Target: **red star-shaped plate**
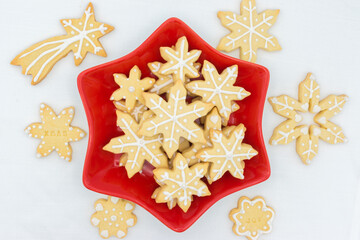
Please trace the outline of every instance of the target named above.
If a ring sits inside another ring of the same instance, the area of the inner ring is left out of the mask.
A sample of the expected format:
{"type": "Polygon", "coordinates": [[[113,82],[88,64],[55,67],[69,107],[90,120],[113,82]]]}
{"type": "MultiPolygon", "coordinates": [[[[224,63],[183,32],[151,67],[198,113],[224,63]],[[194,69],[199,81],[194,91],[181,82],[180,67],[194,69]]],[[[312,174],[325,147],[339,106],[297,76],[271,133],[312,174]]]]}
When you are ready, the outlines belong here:
{"type": "Polygon", "coordinates": [[[78,87],[85,109],[89,125],[89,140],[83,174],[83,183],[89,189],[97,192],[130,200],[146,209],[163,223],[174,231],[181,232],[187,229],[210,207],[218,200],[232,193],[259,183],[266,180],[270,175],[270,167],[262,135],[262,116],[264,103],[269,80],[269,72],[265,67],[230,57],[221,53],[212,47],[202,39],[188,26],[177,18],[170,18],[159,27],[144,43],[131,53],[119,59],[83,71],[78,77],[78,87]],[[213,63],[221,73],[226,67],[236,64],[238,65],[238,75],[236,84],[251,92],[250,96],[239,102],[240,109],[231,115],[228,125],[237,125],[242,122],[247,128],[244,142],[250,144],[260,153],[246,163],[243,180],[236,179],[227,173],[219,180],[208,186],[212,196],[204,197],[195,197],[188,211],[184,213],[178,206],[170,211],[165,203],[159,204],[150,198],[154,190],[158,186],[153,179],[152,168],[151,164],[145,164],[142,172],[129,179],[124,168],[117,165],[120,156],[103,150],[103,146],[107,144],[111,138],[124,134],[116,125],[115,107],[110,99],[111,95],[118,87],[113,78],[113,73],[123,73],[127,74],[134,65],[138,66],[142,72],[142,77],[153,77],[146,64],[155,61],[163,61],[158,50],[162,46],[173,46],[181,36],[186,36],[189,43],[189,49],[200,49],[202,53],[198,61],[202,64],[205,59],[213,63]]]}

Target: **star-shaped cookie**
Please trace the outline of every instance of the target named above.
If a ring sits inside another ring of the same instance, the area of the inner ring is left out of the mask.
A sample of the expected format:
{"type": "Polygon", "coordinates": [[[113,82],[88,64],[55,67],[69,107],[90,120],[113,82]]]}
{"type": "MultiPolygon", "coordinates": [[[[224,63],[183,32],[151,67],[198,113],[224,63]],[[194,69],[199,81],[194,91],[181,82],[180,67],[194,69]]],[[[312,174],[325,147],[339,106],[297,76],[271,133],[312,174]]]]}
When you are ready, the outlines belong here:
{"type": "Polygon", "coordinates": [[[125,99],[125,105],[128,111],[132,111],[135,106],[137,101],[143,104],[145,103],[142,93],[147,90],[151,88],[155,83],[155,79],[147,77],[141,80],[141,72],[139,68],[135,65],[130,71],[129,78],[124,74],[114,74],[114,79],[116,83],[121,87],[115,91],[110,98],[110,100],[118,100],[125,99]]]}
{"type": "Polygon", "coordinates": [[[139,134],[147,136],[153,136],[160,133],[164,136],[163,147],[170,159],[177,150],[178,150],[180,137],[183,137],[193,143],[200,142],[205,143],[205,141],[203,130],[193,121],[209,112],[213,106],[211,103],[205,103],[200,101],[196,101],[188,105],[186,103],[186,90],[181,81],[177,81],[174,86],[170,89],[169,98],[168,102],[167,102],[157,94],[151,93],[143,93],[146,102],[145,104],[156,116],[146,120],[142,124],[139,131],[139,134]]]}
{"type": "Polygon", "coordinates": [[[206,148],[199,151],[195,156],[203,162],[211,162],[210,171],[209,175],[212,182],[219,180],[227,170],[236,178],[241,179],[245,178],[243,174],[245,165],[244,160],[248,160],[257,155],[257,151],[250,145],[242,143],[245,133],[246,129],[243,124],[239,124],[229,135],[227,138],[225,133],[221,131],[210,129],[210,139],[213,147],[206,148]]]}
{"type": "Polygon", "coordinates": [[[189,45],[186,37],[185,36],[178,39],[175,48],[167,47],[160,47],[160,54],[167,62],[161,66],[160,71],[161,74],[166,75],[172,74],[175,81],[178,80],[185,82],[185,77],[194,78],[199,77],[198,71],[195,67],[194,63],[197,61],[201,54],[201,50],[191,50],[189,53],[188,49],[189,45]]]}
{"type": "Polygon", "coordinates": [[[241,87],[234,86],[237,77],[238,71],[238,66],[234,65],[226,68],[220,75],[217,70],[213,64],[206,60],[205,61],[202,69],[202,73],[205,80],[190,81],[192,82],[186,84],[186,88],[192,93],[198,95],[202,97],[202,101],[212,103],[217,107],[221,116],[228,120],[232,111],[233,100],[241,100],[250,95],[251,94],[241,87]]]}
{"type": "Polygon", "coordinates": [[[55,150],[61,158],[67,161],[71,161],[72,157],[72,151],[71,146],[68,144],[73,141],[78,141],[86,135],[84,131],[78,127],[74,127],[70,125],[72,120],[74,116],[74,107],[69,107],[62,110],[58,116],[49,106],[45,104],[40,104],[40,112],[41,122],[31,124],[24,130],[31,137],[40,139],[41,141],[37,148],[37,157],[43,157],[48,155],[55,150]]]}
{"type": "Polygon", "coordinates": [[[117,154],[120,153],[125,153],[126,159],[126,163],[124,164],[125,160],[123,156],[120,163],[125,165],[129,179],[138,172],[141,171],[146,159],[150,163],[155,167],[168,167],[168,159],[163,151],[160,149],[162,141],[162,137],[159,135],[154,135],[150,137],[146,137],[138,134],[139,125],[129,114],[116,110],[117,118],[117,124],[122,130],[126,134],[119,137],[113,138],[103,149],[117,154]]]}
{"type": "Polygon", "coordinates": [[[280,10],[266,10],[258,14],[256,10],[256,5],[255,0],[241,0],[240,16],[230,11],[225,12],[221,11],[218,12],[218,17],[220,18],[222,25],[231,31],[231,33],[222,38],[217,48],[219,50],[229,52],[237,48],[241,48],[240,53],[240,59],[256,63],[257,55],[257,49],[260,48],[270,51],[281,50],[278,40],[267,32],[270,27],[275,23],[280,10]]]}

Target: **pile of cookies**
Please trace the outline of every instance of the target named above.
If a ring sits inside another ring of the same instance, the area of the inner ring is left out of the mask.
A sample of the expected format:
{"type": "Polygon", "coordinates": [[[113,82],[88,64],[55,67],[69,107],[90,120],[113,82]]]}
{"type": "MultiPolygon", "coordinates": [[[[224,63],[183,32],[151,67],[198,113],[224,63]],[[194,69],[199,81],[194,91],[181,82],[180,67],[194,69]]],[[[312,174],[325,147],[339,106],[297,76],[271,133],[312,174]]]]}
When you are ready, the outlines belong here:
{"type": "Polygon", "coordinates": [[[154,62],[148,63],[148,67],[157,79],[147,77],[142,79],[140,70],[136,65],[131,69],[128,76],[122,73],[114,73],[114,79],[120,88],[113,92],[110,99],[116,107],[117,123],[125,135],[113,138],[103,149],[116,154],[122,153],[120,160],[120,166],[125,166],[129,179],[142,170],[145,160],[154,166],[154,177],[159,186],[154,192],[152,197],[159,203],[167,203],[170,210],[177,204],[185,212],[189,209],[194,195],[201,197],[212,194],[203,180],[205,176],[209,184],[218,180],[228,171],[236,178],[244,179],[245,160],[251,159],[258,152],[249,145],[242,142],[244,138],[246,129],[242,123],[237,126],[227,126],[231,113],[239,109],[235,101],[242,100],[251,94],[243,88],[234,85],[238,72],[237,65],[229,66],[220,75],[214,65],[205,59],[202,65],[197,62],[202,52],[195,49],[189,51],[188,39],[184,36],[177,40],[176,46],[170,47],[160,47],[160,53],[166,63],[154,62]],[[198,79],[202,75],[203,79],[198,79]]]}

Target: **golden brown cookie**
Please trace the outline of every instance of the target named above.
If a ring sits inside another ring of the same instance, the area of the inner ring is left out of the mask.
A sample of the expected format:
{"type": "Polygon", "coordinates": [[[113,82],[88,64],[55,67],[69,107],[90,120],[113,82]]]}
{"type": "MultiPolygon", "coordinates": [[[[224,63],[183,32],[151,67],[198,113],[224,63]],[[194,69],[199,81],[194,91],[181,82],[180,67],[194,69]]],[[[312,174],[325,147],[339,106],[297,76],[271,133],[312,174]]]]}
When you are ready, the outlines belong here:
{"type": "Polygon", "coordinates": [[[72,157],[72,151],[71,147],[69,143],[74,141],[78,141],[83,138],[87,134],[81,129],[70,125],[73,119],[74,115],[74,107],[69,107],[62,110],[58,116],[48,105],[44,104],[40,104],[40,112],[41,122],[30,124],[24,131],[29,134],[30,137],[41,139],[41,141],[37,149],[37,157],[43,157],[48,155],[55,150],[61,158],[67,161],[71,161],[72,157]]]}
{"type": "Polygon", "coordinates": [[[121,87],[118,89],[111,95],[110,100],[117,100],[125,99],[125,104],[127,111],[131,112],[136,105],[137,101],[143,104],[145,103],[142,93],[147,90],[151,88],[155,83],[155,79],[147,77],[141,80],[141,71],[136,65],[131,69],[128,77],[124,74],[114,74],[114,79],[116,83],[121,87]]]}
{"type": "Polygon", "coordinates": [[[163,59],[167,61],[166,63],[162,65],[159,71],[161,74],[166,75],[172,74],[175,81],[178,80],[185,82],[185,77],[194,78],[199,77],[198,71],[195,67],[195,63],[198,59],[201,54],[201,50],[194,50],[188,51],[189,46],[188,43],[187,38],[184,36],[177,40],[177,42],[174,48],[168,47],[160,47],[160,53],[163,59]]]}
{"type": "Polygon", "coordinates": [[[186,88],[192,93],[198,95],[202,97],[202,101],[214,104],[218,109],[221,116],[228,120],[232,110],[233,100],[241,100],[250,95],[243,87],[234,86],[237,77],[238,71],[238,66],[234,65],[226,68],[220,75],[214,65],[206,60],[205,60],[203,65],[202,72],[204,80],[192,81],[190,83],[186,84],[186,88]]]}
{"type": "Polygon", "coordinates": [[[231,131],[228,138],[225,133],[221,131],[212,129],[210,131],[210,138],[212,145],[212,147],[207,148],[199,150],[195,157],[199,158],[203,162],[209,162],[211,163],[209,176],[212,182],[219,180],[225,172],[229,171],[235,178],[241,179],[245,178],[243,174],[245,166],[244,160],[248,160],[258,154],[256,150],[252,148],[252,145],[242,143],[245,133],[246,129],[242,123],[234,128],[232,132],[231,131]]]}
{"type": "Polygon", "coordinates": [[[257,49],[260,48],[271,51],[281,50],[278,40],[267,32],[270,27],[275,23],[280,10],[266,10],[258,14],[256,10],[256,5],[255,0],[242,0],[240,10],[240,16],[230,11],[222,12],[224,11],[218,11],[218,16],[223,26],[230,30],[231,33],[222,38],[217,48],[219,50],[229,52],[237,48],[240,48],[240,59],[256,63],[257,55],[257,49]]]}
{"type": "MultiPolygon", "coordinates": [[[[142,119],[145,112],[149,111],[147,107],[138,101],[137,101],[135,105],[135,106],[130,113],[131,116],[139,123],[141,119],[142,119]]],[[[126,107],[124,99],[119,101],[114,101],[114,104],[117,109],[124,112],[129,113],[128,109],[126,107]]]]}
{"type": "Polygon", "coordinates": [[[20,65],[23,69],[22,73],[26,75],[30,74],[33,76],[31,84],[35,85],[41,82],[51,70],[57,61],[66,56],[70,51],[74,51],[74,59],[76,67],[82,62],[88,52],[90,52],[100,56],[106,57],[106,53],[98,39],[113,30],[113,26],[95,21],[93,5],[90,2],[83,15],[80,19],[65,19],[61,20],[61,23],[65,29],[67,34],[54,37],[48,39],[35,44],[25,50],[15,57],[10,63],[14,65],[20,65]]]}
{"type": "Polygon", "coordinates": [[[125,153],[127,154],[120,159],[120,164],[125,166],[129,179],[140,170],[141,172],[145,159],[155,167],[168,167],[168,159],[163,151],[160,149],[162,141],[162,137],[159,135],[154,135],[150,137],[146,137],[138,134],[139,126],[135,120],[128,114],[117,110],[117,124],[122,130],[126,134],[119,137],[114,138],[103,148],[104,150],[118,154],[119,153],[125,153]]]}
{"type": "Polygon", "coordinates": [[[234,223],[233,228],[233,232],[237,235],[241,236],[245,236],[249,240],[257,240],[262,234],[271,232],[272,228],[272,223],[275,213],[271,207],[267,206],[264,198],[259,196],[252,199],[245,197],[241,197],[238,202],[238,206],[230,211],[229,216],[230,220],[234,223]]]}
{"type": "Polygon", "coordinates": [[[108,199],[100,199],[96,201],[94,207],[96,211],[91,217],[91,221],[92,225],[99,228],[99,233],[102,238],[106,239],[112,236],[115,236],[119,238],[124,238],[127,234],[127,228],[135,225],[137,221],[137,217],[132,213],[135,207],[135,204],[129,201],[122,199],[114,197],[109,196],[108,199]]]}
{"type": "Polygon", "coordinates": [[[203,131],[194,121],[198,118],[206,114],[213,106],[212,104],[196,101],[190,104],[186,104],[186,91],[181,81],[177,81],[174,86],[170,89],[169,100],[167,102],[157,94],[151,93],[143,93],[146,102],[145,104],[156,116],[144,121],[140,127],[139,134],[146,136],[153,136],[160,133],[164,136],[163,147],[169,157],[172,157],[179,147],[179,140],[181,136],[193,143],[198,142],[206,142],[203,131]]]}
{"type": "Polygon", "coordinates": [[[175,200],[180,208],[185,212],[189,209],[192,199],[192,195],[195,195],[199,197],[207,196],[211,194],[208,189],[205,183],[201,181],[201,178],[205,176],[208,168],[208,163],[200,163],[196,164],[189,168],[186,159],[179,153],[177,153],[174,160],[173,165],[173,169],[161,168],[156,169],[153,171],[156,181],[160,183],[160,190],[156,190],[156,203],[163,203],[175,200]]]}
{"type": "Polygon", "coordinates": [[[296,139],[296,150],[304,164],[310,164],[312,159],[315,157],[318,152],[318,144],[319,138],[331,144],[346,142],[348,142],[341,128],[337,125],[329,121],[329,119],[340,112],[348,98],[346,95],[331,95],[320,101],[320,88],[316,81],[314,76],[312,73],[308,73],[304,81],[299,84],[299,101],[286,95],[282,95],[277,97],[270,97],[269,101],[273,108],[274,112],[288,119],[276,127],[270,140],[270,144],[274,145],[281,144],[287,144],[296,139]],[[303,120],[301,112],[309,112],[315,115],[313,118],[314,123],[309,126],[305,125],[300,125],[303,120]]]}

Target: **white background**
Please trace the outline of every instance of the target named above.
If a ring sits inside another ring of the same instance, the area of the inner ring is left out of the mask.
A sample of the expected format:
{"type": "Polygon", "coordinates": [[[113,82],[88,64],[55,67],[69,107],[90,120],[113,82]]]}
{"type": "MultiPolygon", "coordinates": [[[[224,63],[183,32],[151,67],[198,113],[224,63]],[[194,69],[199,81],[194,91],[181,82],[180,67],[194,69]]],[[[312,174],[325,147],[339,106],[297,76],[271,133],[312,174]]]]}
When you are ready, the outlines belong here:
{"type": "MultiPolygon", "coordinates": [[[[73,161],[69,163],[62,160],[54,153],[45,158],[37,159],[35,152],[39,140],[27,137],[23,130],[30,123],[39,121],[39,106],[41,102],[47,103],[58,112],[64,107],[75,106],[76,112],[73,124],[88,131],[87,122],[76,84],[76,77],[82,70],[123,56],[137,47],[167,18],[175,16],[181,19],[196,31],[202,38],[214,47],[228,31],[221,25],[216,15],[219,10],[239,12],[240,0],[223,1],[213,0],[183,1],[155,0],[127,1],[123,0],[93,1],[96,19],[114,26],[116,30],[100,39],[109,56],[105,58],[89,54],[79,67],[73,66],[73,53],[58,62],[42,83],[36,86],[30,86],[31,76],[22,76],[20,67],[10,65],[10,61],[24,49],[37,42],[65,32],[58,20],[65,18],[80,18],[88,1],[72,0],[51,1],[1,0],[0,15],[1,42],[0,47],[0,204],[0,238],[32,240],[53,239],[101,239],[96,228],[90,225],[90,216],[94,212],[93,203],[103,196],[88,190],[82,185],[82,171],[88,139],[73,143],[73,161]]],[[[300,1],[278,0],[257,0],[257,10],[281,8],[278,20],[269,32],[278,38],[283,50],[278,52],[258,51],[258,63],[267,67],[271,74],[268,96],[287,94],[296,98],[298,83],[304,79],[307,72],[314,72],[321,87],[321,99],[330,94],[347,94],[350,98],[342,113],[332,119],[342,127],[349,140],[348,144],[331,145],[320,141],[318,154],[310,166],[305,166],[296,154],[294,143],[284,146],[267,146],[273,174],[268,181],[232,195],[216,203],[188,231],[178,234],[169,229],[141,207],[134,209],[138,219],[137,225],[129,230],[127,239],[197,239],[202,236],[211,239],[245,239],[232,234],[232,223],[228,218],[228,212],[236,206],[237,199],[244,195],[250,197],[262,195],[276,212],[272,233],[264,235],[260,239],[292,240],[319,239],[335,240],[344,239],[360,240],[360,191],[359,187],[360,165],[360,110],[359,48],[360,38],[360,2],[356,0],[304,0],[300,1]]],[[[283,120],[272,111],[270,105],[266,101],[263,126],[265,142],[270,138],[273,128],[283,120]]],[[[230,54],[238,58],[238,50],[230,54]]]]}

